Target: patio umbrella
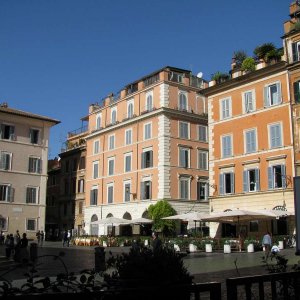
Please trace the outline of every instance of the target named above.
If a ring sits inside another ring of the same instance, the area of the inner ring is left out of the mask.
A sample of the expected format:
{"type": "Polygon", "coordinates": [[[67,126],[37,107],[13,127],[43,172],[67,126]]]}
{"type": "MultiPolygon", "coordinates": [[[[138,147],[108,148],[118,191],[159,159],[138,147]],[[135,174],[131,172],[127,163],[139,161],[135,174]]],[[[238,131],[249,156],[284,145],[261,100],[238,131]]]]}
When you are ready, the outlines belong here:
{"type": "Polygon", "coordinates": [[[169,220],[175,220],[192,221],[202,221],[205,216],[207,216],[207,214],[196,212],[188,212],[190,213],[185,213],[171,216],[162,218],[162,219],[169,220]]]}
{"type": "MultiPolygon", "coordinates": [[[[171,216],[162,218],[162,219],[169,220],[175,220],[190,221],[194,221],[195,223],[195,231],[196,229],[196,223],[197,221],[201,222],[206,215],[207,217],[207,214],[197,212],[193,211],[194,212],[185,213],[171,216]]],[[[202,233],[202,228],[200,223],[201,231],[202,233]]]]}
{"type": "Polygon", "coordinates": [[[130,222],[128,223],[133,224],[148,224],[153,223],[153,220],[141,217],[142,218],[138,218],[130,220],[130,222]]]}
{"type": "Polygon", "coordinates": [[[282,210],[273,210],[264,209],[260,210],[256,210],[256,212],[261,213],[265,215],[266,215],[266,219],[269,218],[273,219],[274,218],[286,217],[295,215],[295,213],[293,212],[282,210]]]}
{"type": "Polygon", "coordinates": [[[116,225],[117,226],[121,224],[129,224],[131,220],[123,219],[124,218],[111,217],[107,217],[109,218],[102,219],[95,221],[91,222],[91,224],[106,225],[107,225],[111,224],[112,226],[116,225]]]}
{"type": "Polygon", "coordinates": [[[248,221],[262,219],[268,218],[267,214],[263,212],[259,212],[239,209],[234,209],[236,210],[230,210],[222,212],[213,213],[208,216],[203,218],[203,221],[215,222],[234,223],[238,223],[241,221],[248,221]]]}

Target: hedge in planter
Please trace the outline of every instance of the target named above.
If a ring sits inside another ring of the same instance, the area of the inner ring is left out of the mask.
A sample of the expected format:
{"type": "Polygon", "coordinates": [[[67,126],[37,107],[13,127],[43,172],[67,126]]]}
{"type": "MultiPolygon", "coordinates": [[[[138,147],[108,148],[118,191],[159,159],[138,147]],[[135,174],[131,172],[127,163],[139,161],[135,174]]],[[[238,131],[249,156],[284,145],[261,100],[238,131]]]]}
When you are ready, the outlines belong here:
{"type": "MultiPolygon", "coordinates": [[[[181,285],[191,285],[193,277],[188,272],[183,263],[182,256],[177,253],[172,249],[168,248],[162,248],[161,251],[155,253],[150,249],[141,248],[140,250],[131,249],[129,253],[123,253],[118,256],[112,256],[107,261],[107,270],[104,274],[104,279],[108,286],[108,289],[137,288],[135,287],[144,288],[148,287],[152,290],[160,291],[160,294],[151,295],[157,299],[161,299],[167,295],[163,295],[163,290],[171,290],[167,287],[175,287],[181,285]]],[[[183,298],[187,297],[189,300],[189,293],[183,289],[183,298]]]]}

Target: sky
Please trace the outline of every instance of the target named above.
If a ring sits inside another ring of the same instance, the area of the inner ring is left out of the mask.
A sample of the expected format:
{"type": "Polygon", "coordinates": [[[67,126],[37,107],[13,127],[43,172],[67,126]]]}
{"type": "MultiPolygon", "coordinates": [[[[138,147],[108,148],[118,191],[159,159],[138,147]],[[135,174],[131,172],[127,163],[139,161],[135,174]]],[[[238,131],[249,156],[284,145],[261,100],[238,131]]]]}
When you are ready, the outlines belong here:
{"type": "Polygon", "coordinates": [[[90,104],[98,102],[112,92],[116,93],[128,84],[165,66],[171,66],[191,70],[195,75],[201,71],[208,82],[216,71],[226,72],[230,70],[231,59],[235,51],[242,50],[252,57],[255,46],[271,42],[277,47],[282,47],[283,23],[289,19],[289,6],[293,0],[231,0],[227,1],[215,0],[93,0],[0,0],[0,103],[7,102],[10,107],[60,120],[62,122],[50,129],[49,158],[57,157],[61,151],[62,143],[66,141],[67,133],[82,127],[81,118],[87,115],[90,104]]]}

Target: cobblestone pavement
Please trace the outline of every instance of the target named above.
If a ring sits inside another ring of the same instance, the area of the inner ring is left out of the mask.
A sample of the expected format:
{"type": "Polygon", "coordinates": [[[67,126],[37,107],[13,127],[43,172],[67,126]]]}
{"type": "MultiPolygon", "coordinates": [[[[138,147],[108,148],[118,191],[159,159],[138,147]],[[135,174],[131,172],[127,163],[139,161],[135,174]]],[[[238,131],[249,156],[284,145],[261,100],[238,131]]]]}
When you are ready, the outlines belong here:
{"type": "MultiPolygon", "coordinates": [[[[243,276],[264,274],[266,271],[262,263],[263,252],[248,253],[244,252],[233,252],[229,254],[225,254],[220,252],[207,253],[203,252],[191,253],[184,257],[184,263],[188,270],[194,277],[194,282],[209,282],[214,281],[221,282],[223,286],[227,278],[243,276]]],[[[77,273],[85,269],[93,269],[95,266],[95,247],[73,246],[63,248],[61,242],[45,242],[43,247],[38,247],[38,255],[42,257],[38,261],[38,275],[43,276],[54,276],[61,272],[65,272],[65,265],[69,272],[73,272],[77,273]],[[62,250],[65,254],[63,260],[64,264],[59,260],[53,259],[53,255],[58,255],[62,250]]],[[[11,280],[23,279],[27,269],[19,267],[5,275],[5,278],[11,280]]],[[[295,248],[281,250],[281,254],[288,258],[290,266],[297,263],[300,257],[295,255],[295,248]]],[[[105,249],[107,257],[110,251],[114,255],[129,251],[129,247],[113,247],[105,249]]],[[[4,246],[0,246],[0,256],[5,254],[4,246]]],[[[8,270],[0,270],[0,276],[8,270]]]]}

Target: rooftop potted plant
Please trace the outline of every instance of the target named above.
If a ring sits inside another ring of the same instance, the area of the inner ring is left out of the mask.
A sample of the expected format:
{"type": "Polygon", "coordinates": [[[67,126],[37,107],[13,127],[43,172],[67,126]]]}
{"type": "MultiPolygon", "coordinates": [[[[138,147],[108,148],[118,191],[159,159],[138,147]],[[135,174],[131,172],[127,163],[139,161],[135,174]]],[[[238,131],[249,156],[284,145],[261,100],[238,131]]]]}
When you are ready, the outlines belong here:
{"type": "Polygon", "coordinates": [[[215,81],[218,84],[223,82],[229,79],[230,77],[230,75],[226,73],[223,73],[219,71],[217,71],[217,72],[213,74],[211,79],[213,80],[211,81],[215,81]]]}
{"type": "Polygon", "coordinates": [[[254,71],[256,68],[256,64],[254,58],[250,57],[247,57],[242,63],[241,67],[242,71],[244,71],[246,73],[254,71]]]}

